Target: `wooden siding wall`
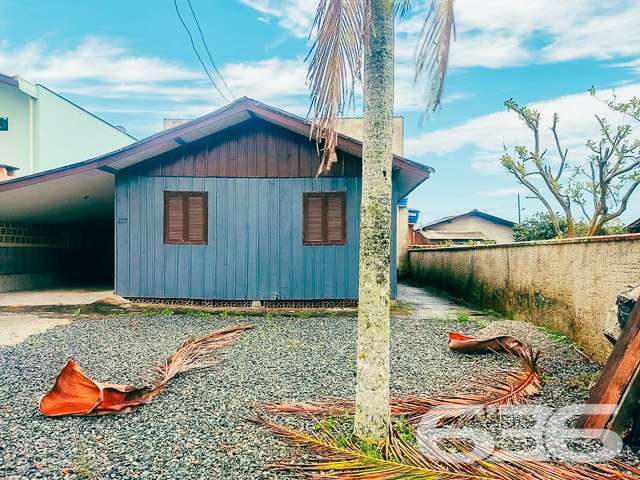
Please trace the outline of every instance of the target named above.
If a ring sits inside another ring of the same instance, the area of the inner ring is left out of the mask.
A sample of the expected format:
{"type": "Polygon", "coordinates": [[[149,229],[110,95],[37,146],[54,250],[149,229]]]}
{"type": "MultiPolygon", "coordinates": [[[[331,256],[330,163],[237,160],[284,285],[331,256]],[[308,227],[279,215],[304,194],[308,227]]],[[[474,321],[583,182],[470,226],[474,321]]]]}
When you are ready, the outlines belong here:
{"type": "MultiPolygon", "coordinates": [[[[357,299],[358,283],[358,245],[361,178],[289,178],[285,179],[249,178],[140,177],[118,175],[116,181],[116,293],[126,297],[179,298],[234,300],[255,299],[357,299]],[[164,190],[209,191],[209,245],[165,245],[162,240],[164,190]],[[302,242],[302,193],[321,191],[347,191],[347,245],[305,246],[302,242]]],[[[392,277],[394,296],[396,287],[394,273],[392,277]]],[[[395,260],[391,269],[395,273],[395,260]]]]}
{"type": "MultiPolygon", "coordinates": [[[[122,173],[144,176],[219,177],[314,177],[317,171],[320,159],[315,142],[306,137],[259,119],[255,118],[224,130],[131,167],[122,173]]],[[[327,177],[348,177],[361,176],[361,159],[350,154],[339,152],[338,160],[327,177]]]]}
{"type": "MultiPolygon", "coordinates": [[[[361,179],[356,177],[346,178],[245,178],[143,177],[118,175],[116,179],[116,293],[126,297],[216,299],[357,299],[359,218],[361,179]],[[209,191],[209,245],[167,245],[163,243],[163,191],[209,191]],[[317,246],[303,246],[303,225],[302,221],[303,191],[347,191],[347,245],[317,246]]],[[[395,260],[392,267],[393,290],[395,295],[395,260]]],[[[395,250],[395,230],[391,247],[395,250]]]]}

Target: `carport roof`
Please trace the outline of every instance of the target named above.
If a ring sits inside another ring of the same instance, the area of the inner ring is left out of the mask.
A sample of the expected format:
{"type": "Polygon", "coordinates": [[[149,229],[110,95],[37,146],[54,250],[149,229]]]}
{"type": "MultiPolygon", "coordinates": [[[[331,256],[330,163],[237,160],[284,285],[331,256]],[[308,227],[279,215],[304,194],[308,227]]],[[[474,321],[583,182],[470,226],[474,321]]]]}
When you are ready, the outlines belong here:
{"type": "MultiPolygon", "coordinates": [[[[305,136],[309,135],[310,123],[302,118],[251,99],[244,97],[223,108],[182,125],[162,131],[123,148],[92,159],[28,176],[17,178],[0,183],[0,219],[38,223],[68,223],[111,218],[113,209],[114,174],[123,169],[252,118],[259,118],[305,136]]],[[[394,169],[398,175],[399,194],[402,198],[427,179],[434,170],[430,167],[399,156],[394,156],[394,169]]],[[[338,149],[360,157],[362,153],[362,143],[345,135],[338,135],[338,149]]]]}

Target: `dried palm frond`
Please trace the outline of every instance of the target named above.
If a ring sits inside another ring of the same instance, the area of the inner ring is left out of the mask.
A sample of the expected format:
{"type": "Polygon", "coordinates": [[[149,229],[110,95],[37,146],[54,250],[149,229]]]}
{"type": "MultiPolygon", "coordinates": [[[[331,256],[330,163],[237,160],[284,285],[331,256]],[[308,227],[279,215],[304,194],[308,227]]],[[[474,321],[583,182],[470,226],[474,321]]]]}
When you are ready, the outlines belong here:
{"type": "Polygon", "coordinates": [[[332,166],[337,160],[336,152],[337,140],[336,126],[338,116],[342,113],[344,108],[353,98],[355,82],[361,78],[361,70],[364,40],[366,0],[320,0],[311,33],[314,38],[308,58],[310,58],[308,73],[311,91],[310,111],[314,111],[311,133],[318,143],[322,142],[322,156],[317,175],[329,172],[332,166]]]}
{"type": "Polygon", "coordinates": [[[316,456],[302,460],[276,463],[271,468],[289,471],[312,477],[325,479],[388,480],[404,479],[481,480],[603,480],[611,479],[628,480],[636,479],[637,469],[619,462],[612,462],[612,466],[602,465],[573,466],[547,462],[529,461],[495,450],[489,451],[476,444],[472,452],[463,442],[450,442],[460,456],[465,457],[466,462],[450,462],[438,455],[426,455],[392,428],[384,442],[377,449],[351,438],[345,438],[339,431],[326,427],[317,432],[309,433],[276,423],[262,415],[252,421],[265,427],[276,436],[293,444],[307,449],[316,456]]]}
{"type": "Polygon", "coordinates": [[[85,375],[75,361],[69,360],[58,376],[53,389],[40,398],[39,409],[44,416],[78,415],[88,415],[129,412],[132,408],[149,402],[166,387],[167,383],[178,374],[196,369],[210,367],[216,363],[216,359],[211,356],[214,352],[236,340],[242,331],[255,327],[251,324],[242,324],[224,328],[186,342],[161,365],[152,372],[149,386],[136,388],[130,385],[105,384],[94,381],[85,375]]]}
{"type": "Polygon", "coordinates": [[[254,328],[254,324],[239,324],[217,330],[207,335],[186,341],[179,349],[166,359],[165,363],[156,367],[152,374],[151,382],[153,386],[147,396],[153,396],[163,389],[169,381],[177,375],[196,369],[207,368],[216,364],[218,360],[211,355],[216,351],[236,341],[243,331],[254,328]]]}
{"type": "MultiPolygon", "coordinates": [[[[467,382],[475,387],[476,391],[472,393],[466,393],[445,397],[435,397],[415,395],[399,397],[391,400],[390,405],[391,415],[406,415],[413,424],[423,420],[428,420],[431,412],[437,409],[436,415],[441,414],[443,408],[447,409],[449,419],[464,417],[465,419],[486,409],[509,405],[517,405],[525,403],[527,398],[538,393],[542,385],[538,363],[540,355],[530,345],[518,350],[521,354],[517,355],[522,359],[522,366],[516,369],[504,370],[498,373],[472,379],[467,382]]],[[[354,401],[338,399],[330,399],[317,402],[295,402],[263,404],[258,407],[267,412],[279,414],[293,414],[311,416],[331,416],[354,413],[354,401]]]]}
{"type": "Polygon", "coordinates": [[[452,34],[455,38],[454,0],[432,0],[431,5],[420,34],[416,57],[416,69],[415,82],[424,85],[425,102],[428,109],[435,109],[439,104],[442,96],[448,64],[449,52],[452,34]]]}

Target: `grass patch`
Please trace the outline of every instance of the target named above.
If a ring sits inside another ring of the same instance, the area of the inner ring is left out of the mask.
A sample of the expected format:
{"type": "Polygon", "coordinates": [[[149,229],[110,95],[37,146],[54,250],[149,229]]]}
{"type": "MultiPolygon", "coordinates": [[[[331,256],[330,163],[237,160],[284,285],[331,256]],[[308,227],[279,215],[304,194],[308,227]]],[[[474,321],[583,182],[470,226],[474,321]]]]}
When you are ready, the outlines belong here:
{"type": "Polygon", "coordinates": [[[568,379],[567,382],[567,386],[573,390],[577,390],[583,393],[590,393],[597,381],[599,377],[601,372],[599,371],[585,374],[577,375],[568,379]]]}
{"type": "Polygon", "coordinates": [[[465,322],[465,323],[470,321],[470,315],[468,311],[467,310],[463,310],[456,313],[456,321],[461,322],[465,322]]]}
{"type": "Polygon", "coordinates": [[[545,334],[552,342],[557,344],[571,346],[575,343],[568,337],[561,332],[557,330],[545,327],[539,326],[538,329],[545,333],[545,334]]]}
{"type": "MultiPolygon", "coordinates": [[[[311,428],[316,432],[325,432],[330,433],[332,437],[337,438],[337,443],[343,447],[347,448],[351,445],[355,445],[368,457],[378,459],[383,458],[383,452],[380,444],[372,444],[363,440],[353,436],[353,416],[348,415],[340,416],[328,417],[318,420],[311,428]]],[[[412,445],[416,445],[415,429],[406,421],[405,416],[397,416],[390,418],[393,428],[403,440],[412,445]]]]}
{"type": "Polygon", "coordinates": [[[483,318],[474,318],[474,322],[478,328],[483,329],[489,326],[491,323],[490,321],[483,318]]]}
{"type": "Polygon", "coordinates": [[[415,308],[410,304],[403,302],[399,300],[394,300],[396,301],[392,301],[390,310],[392,316],[411,316],[415,312],[415,308]]]}
{"type": "Polygon", "coordinates": [[[540,375],[540,377],[542,381],[545,385],[551,384],[554,380],[554,378],[552,374],[546,371],[542,371],[540,375]]]}
{"type": "Polygon", "coordinates": [[[508,314],[501,312],[496,311],[492,309],[484,309],[482,313],[486,316],[493,317],[500,320],[510,320],[513,318],[508,315],[508,314]]]}

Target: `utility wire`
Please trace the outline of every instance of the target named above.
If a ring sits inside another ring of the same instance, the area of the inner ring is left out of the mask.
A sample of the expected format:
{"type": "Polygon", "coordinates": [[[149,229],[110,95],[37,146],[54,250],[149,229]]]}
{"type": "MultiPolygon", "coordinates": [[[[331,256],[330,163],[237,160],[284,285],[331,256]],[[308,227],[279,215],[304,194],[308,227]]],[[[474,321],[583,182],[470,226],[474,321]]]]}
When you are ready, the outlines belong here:
{"type": "Polygon", "coordinates": [[[235,101],[236,97],[231,90],[226,81],[217,67],[214,61],[204,36],[198,20],[196,15],[192,6],[191,0],[187,0],[188,5],[190,9],[201,38],[203,44],[213,67],[216,73],[223,83],[231,97],[232,97],[235,101]]]}
{"type": "Polygon", "coordinates": [[[174,4],[175,10],[179,19],[181,23],[188,35],[193,49],[198,59],[210,81],[215,89],[222,98],[226,101],[230,103],[231,102],[224,94],[220,89],[209,72],[208,68],[202,59],[195,45],[194,40],[188,27],[184,21],[181,15],[177,4],[177,0],[174,0],[174,4]]]}

